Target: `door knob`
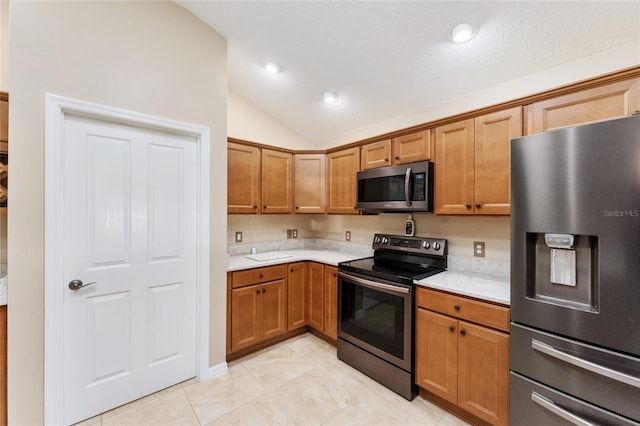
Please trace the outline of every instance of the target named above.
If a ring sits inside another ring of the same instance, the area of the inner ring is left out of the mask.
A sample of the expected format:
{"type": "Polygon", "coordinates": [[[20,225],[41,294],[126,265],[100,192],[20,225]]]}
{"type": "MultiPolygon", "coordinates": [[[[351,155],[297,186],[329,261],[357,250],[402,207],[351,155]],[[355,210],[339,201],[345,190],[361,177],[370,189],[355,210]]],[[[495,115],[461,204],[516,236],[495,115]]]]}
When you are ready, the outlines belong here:
{"type": "Polygon", "coordinates": [[[85,284],[80,280],[76,279],[73,280],[68,283],[68,287],[72,290],[77,290],[90,285],[97,284],[96,282],[92,282],[85,284]]]}

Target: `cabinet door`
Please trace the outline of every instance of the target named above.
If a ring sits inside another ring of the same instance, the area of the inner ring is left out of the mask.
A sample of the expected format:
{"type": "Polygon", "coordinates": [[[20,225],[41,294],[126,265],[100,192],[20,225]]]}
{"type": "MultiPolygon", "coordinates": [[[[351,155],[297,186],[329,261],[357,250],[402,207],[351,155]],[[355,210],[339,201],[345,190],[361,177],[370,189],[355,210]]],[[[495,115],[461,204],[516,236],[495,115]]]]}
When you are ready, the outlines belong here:
{"type": "Polygon", "coordinates": [[[361,170],[363,170],[391,165],[391,139],[367,144],[361,147],[361,170]]]}
{"type": "Polygon", "coordinates": [[[510,214],[510,142],[512,138],[522,136],[522,116],[521,107],[516,107],[504,111],[500,111],[475,118],[475,153],[474,157],[475,167],[474,179],[475,183],[475,198],[474,213],[479,214],[497,214],[506,215],[510,214]]]}
{"type": "Polygon", "coordinates": [[[323,309],[323,331],[326,336],[337,340],[338,306],[338,285],[337,268],[333,266],[325,265],[324,270],[324,295],[323,300],[324,304],[323,309]]]}
{"type": "Polygon", "coordinates": [[[293,164],[292,154],[284,152],[262,149],[262,213],[292,213],[292,195],[293,164]]]}
{"type": "Polygon", "coordinates": [[[260,171],[261,154],[259,148],[233,143],[228,143],[228,190],[227,197],[228,213],[258,213],[260,209],[259,207],[260,197],[260,181],[261,183],[260,171]]]}
{"type": "Polygon", "coordinates": [[[473,214],[474,196],[474,119],[470,119],[441,126],[436,128],[435,194],[435,213],[440,214],[473,214]]]}
{"type": "Polygon", "coordinates": [[[427,130],[420,132],[414,133],[397,137],[392,140],[393,164],[402,164],[422,161],[431,160],[432,156],[431,149],[431,132],[427,130]]]}
{"type": "Polygon", "coordinates": [[[254,285],[231,290],[231,321],[232,325],[231,332],[231,351],[235,351],[253,345],[261,340],[261,315],[262,317],[261,302],[262,298],[260,285],[254,285]]]}
{"type": "Polygon", "coordinates": [[[261,285],[261,307],[262,311],[261,332],[262,338],[265,339],[287,332],[286,311],[286,305],[287,301],[286,292],[286,280],[278,280],[267,283],[261,285]]]}
{"type": "Polygon", "coordinates": [[[358,147],[331,153],[327,155],[328,167],[328,203],[327,212],[337,214],[359,214],[355,209],[357,193],[357,172],[359,171],[360,159],[360,148],[358,147]]]}
{"type": "Polygon", "coordinates": [[[323,154],[296,154],[294,157],[294,197],[295,213],[324,213],[326,204],[326,156],[323,154]]]}
{"type": "Polygon", "coordinates": [[[287,288],[288,324],[287,328],[290,330],[304,326],[307,324],[308,313],[307,309],[308,303],[307,262],[298,262],[289,264],[287,288]]]}
{"type": "Polygon", "coordinates": [[[640,109],[640,77],[628,80],[613,83],[534,103],[531,106],[531,121],[528,133],[538,133],[555,129],[604,120],[629,116],[635,111],[640,109]]]}
{"type": "Polygon", "coordinates": [[[457,397],[458,387],[457,383],[458,369],[457,337],[458,321],[450,317],[435,313],[418,307],[416,314],[416,336],[415,340],[416,384],[421,387],[453,403],[457,403],[457,397]]]}
{"type": "Polygon", "coordinates": [[[319,331],[323,332],[323,303],[324,295],[323,291],[324,271],[323,265],[317,263],[311,262],[308,264],[309,302],[309,325],[319,331]]]}
{"type": "Polygon", "coordinates": [[[508,425],[509,365],[509,335],[462,321],[459,324],[458,357],[458,405],[465,410],[493,424],[500,425],[508,425]]]}

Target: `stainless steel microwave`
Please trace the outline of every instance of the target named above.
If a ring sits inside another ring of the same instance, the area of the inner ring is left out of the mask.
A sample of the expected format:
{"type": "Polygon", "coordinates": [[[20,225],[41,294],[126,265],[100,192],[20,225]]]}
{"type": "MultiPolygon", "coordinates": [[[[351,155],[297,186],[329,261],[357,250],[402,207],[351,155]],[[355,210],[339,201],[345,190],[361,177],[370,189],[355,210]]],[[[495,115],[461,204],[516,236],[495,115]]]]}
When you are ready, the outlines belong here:
{"type": "Polygon", "coordinates": [[[365,170],[357,173],[357,198],[356,209],[368,213],[397,212],[433,212],[433,174],[434,166],[432,162],[424,161],[413,163],[365,170]]]}

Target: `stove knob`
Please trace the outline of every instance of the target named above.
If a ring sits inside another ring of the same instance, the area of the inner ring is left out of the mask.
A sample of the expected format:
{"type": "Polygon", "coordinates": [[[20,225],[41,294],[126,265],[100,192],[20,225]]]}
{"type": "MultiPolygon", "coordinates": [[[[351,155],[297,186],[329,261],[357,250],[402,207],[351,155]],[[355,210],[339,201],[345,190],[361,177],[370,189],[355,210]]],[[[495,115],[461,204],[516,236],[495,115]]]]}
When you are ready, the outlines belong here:
{"type": "Polygon", "coordinates": [[[441,246],[440,243],[436,242],[434,242],[433,247],[436,250],[440,250],[441,246]]]}
{"type": "Polygon", "coordinates": [[[423,244],[423,248],[425,249],[429,249],[430,247],[430,242],[428,241],[424,241],[423,244]]]}
{"type": "Polygon", "coordinates": [[[376,236],[374,241],[375,241],[376,244],[379,244],[381,242],[381,238],[378,236],[376,236]]]}
{"type": "Polygon", "coordinates": [[[383,237],[382,240],[382,242],[383,244],[387,244],[389,240],[388,239],[387,237],[383,237]]]}

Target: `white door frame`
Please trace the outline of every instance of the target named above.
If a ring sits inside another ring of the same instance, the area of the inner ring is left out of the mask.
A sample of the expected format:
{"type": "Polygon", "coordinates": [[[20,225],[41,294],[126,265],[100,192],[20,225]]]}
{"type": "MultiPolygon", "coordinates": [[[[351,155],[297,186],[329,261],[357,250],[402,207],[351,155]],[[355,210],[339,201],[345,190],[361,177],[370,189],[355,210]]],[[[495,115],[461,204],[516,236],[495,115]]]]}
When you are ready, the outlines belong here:
{"type": "Polygon", "coordinates": [[[63,126],[66,114],[77,115],[194,137],[197,141],[198,170],[197,209],[197,219],[196,290],[197,294],[196,373],[198,379],[205,380],[217,373],[209,368],[209,220],[210,132],[209,128],[152,116],[117,108],[80,101],[45,93],[45,224],[44,329],[45,333],[44,374],[44,424],[62,424],[63,412],[63,297],[66,286],[63,279],[62,188],[62,164],[63,126]]]}

